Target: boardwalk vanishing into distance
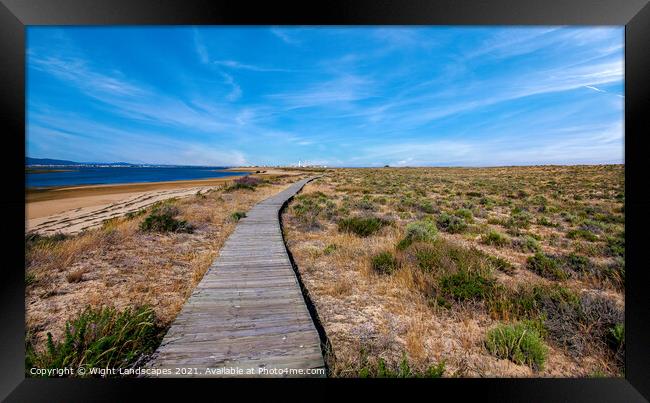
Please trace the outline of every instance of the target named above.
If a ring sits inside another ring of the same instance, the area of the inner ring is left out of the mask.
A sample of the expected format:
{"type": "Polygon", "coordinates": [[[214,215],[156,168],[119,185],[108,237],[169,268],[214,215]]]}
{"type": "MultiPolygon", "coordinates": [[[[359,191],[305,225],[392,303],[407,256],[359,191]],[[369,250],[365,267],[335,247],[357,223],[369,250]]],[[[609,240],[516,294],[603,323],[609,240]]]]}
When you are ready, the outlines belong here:
{"type": "Polygon", "coordinates": [[[286,189],[254,206],[238,224],[235,230],[223,245],[219,255],[183,307],[148,365],[152,368],[170,369],[171,373],[161,376],[239,376],[243,377],[324,376],[324,370],[320,375],[295,372],[325,368],[318,334],[307,307],[283,240],[279,219],[280,208],[312,178],[297,181],[286,189]]]}

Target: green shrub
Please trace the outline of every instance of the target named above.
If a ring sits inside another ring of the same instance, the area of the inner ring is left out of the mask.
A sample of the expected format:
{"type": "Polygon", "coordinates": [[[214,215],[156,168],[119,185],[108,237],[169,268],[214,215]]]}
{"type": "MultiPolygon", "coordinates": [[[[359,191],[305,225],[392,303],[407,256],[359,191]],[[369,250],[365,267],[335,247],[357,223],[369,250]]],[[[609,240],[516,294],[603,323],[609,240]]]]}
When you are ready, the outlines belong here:
{"type": "Polygon", "coordinates": [[[232,185],[228,186],[225,190],[227,192],[243,189],[246,190],[256,190],[254,189],[264,181],[250,176],[245,176],[234,180],[232,185]]]}
{"type": "Polygon", "coordinates": [[[369,211],[375,211],[377,210],[377,206],[370,200],[369,200],[366,195],[363,199],[356,201],[355,206],[357,209],[369,211]]]}
{"type": "Polygon", "coordinates": [[[577,318],[580,314],[580,299],[573,291],[556,284],[549,285],[536,285],[531,287],[527,286],[518,289],[496,288],[487,301],[488,309],[495,318],[508,319],[518,319],[533,318],[541,316],[545,317],[547,322],[555,327],[555,324],[564,320],[565,316],[577,318]]]}
{"type": "MultiPolygon", "coordinates": [[[[442,377],[445,371],[445,362],[443,361],[437,364],[433,365],[430,366],[424,373],[422,377],[427,378],[438,378],[442,377]]],[[[415,377],[419,377],[417,373],[415,377]]]]}
{"type": "MultiPolygon", "coordinates": [[[[105,308],[99,309],[87,308],[76,318],[66,323],[66,330],[62,341],[53,341],[52,334],[48,333],[47,345],[44,351],[36,351],[29,338],[26,342],[26,372],[29,377],[29,369],[35,367],[49,369],[69,367],[78,368],[128,368],[138,360],[142,355],[152,353],[158,345],[163,335],[163,330],[158,326],[154,310],[148,306],[118,312],[113,308],[105,308]]],[[[90,375],[86,370],[86,377],[90,375]]]]}
{"type": "Polygon", "coordinates": [[[410,246],[414,242],[431,242],[435,240],[437,235],[437,229],[435,224],[429,220],[426,219],[409,223],[406,227],[405,233],[405,237],[398,243],[397,247],[400,251],[410,246]]]}
{"type": "Polygon", "coordinates": [[[405,237],[410,239],[413,241],[423,241],[427,242],[434,241],[436,237],[437,233],[437,229],[435,224],[428,220],[423,220],[410,223],[406,226],[406,233],[405,237]]]}
{"type": "Polygon", "coordinates": [[[489,224],[496,225],[507,226],[507,221],[497,217],[490,217],[487,219],[487,223],[489,224]]]}
{"type": "Polygon", "coordinates": [[[527,259],[527,268],[532,271],[545,278],[556,280],[563,280],[568,277],[566,273],[559,265],[556,259],[543,253],[539,252],[527,259]]]}
{"type": "Polygon", "coordinates": [[[246,213],[241,211],[237,211],[233,213],[230,216],[232,220],[236,222],[240,220],[241,219],[246,217],[246,213]]]}
{"type": "Polygon", "coordinates": [[[512,244],[514,248],[520,250],[524,252],[537,252],[541,251],[540,245],[536,239],[531,236],[527,235],[520,238],[516,238],[512,240],[512,244]]]}
{"type": "Polygon", "coordinates": [[[324,248],[323,253],[326,255],[328,255],[332,253],[339,248],[338,247],[336,244],[330,244],[324,248]]]}
{"type": "Polygon", "coordinates": [[[588,241],[593,242],[598,240],[598,237],[593,233],[589,231],[582,229],[574,229],[567,232],[566,237],[570,239],[577,239],[579,238],[584,239],[588,241]]]}
{"type": "Polygon", "coordinates": [[[408,238],[403,238],[397,243],[396,248],[401,251],[404,250],[409,247],[412,243],[412,241],[408,238]]]}
{"type": "Polygon", "coordinates": [[[471,210],[465,208],[461,208],[454,211],[454,215],[461,218],[466,222],[470,223],[473,222],[473,214],[471,210]]]}
{"type": "Polygon", "coordinates": [[[611,256],[617,256],[625,258],[625,238],[623,233],[620,237],[608,237],[607,242],[608,254],[611,256]]]}
{"type": "Polygon", "coordinates": [[[496,283],[494,279],[478,272],[463,270],[444,276],[440,280],[440,287],[443,295],[448,295],[458,301],[473,300],[480,300],[485,299],[493,289],[496,283]]]}
{"type": "Polygon", "coordinates": [[[436,273],[448,274],[465,271],[488,273],[491,268],[496,268],[495,262],[485,253],[475,248],[468,248],[453,243],[438,237],[435,241],[426,243],[415,243],[406,253],[407,258],[414,260],[419,267],[425,272],[429,272],[435,269],[436,273]]]}
{"type": "Polygon", "coordinates": [[[439,265],[443,257],[439,249],[422,245],[418,245],[413,251],[414,256],[419,268],[425,272],[429,272],[439,265]]]}
{"type": "Polygon", "coordinates": [[[422,212],[430,214],[438,212],[437,211],[437,210],[430,201],[426,200],[422,202],[421,202],[418,207],[422,212]]]}
{"type": "Polygon", "coordinates": [[[362,357],[362,364],[358,374],[360,378],[438,378],[442,377],[445,371],[445,363],[444,361],[431,365],[425,370],[421,372],[412,369],[405,354],[397,369],[388,366],[384,359],[380,357],[374,364],[370,364],[364,354],[362,357]]]}
{"type": "Polygon", "coordinates": [[[586,273],[592,271],[594,267],[589,258],[573,253],[563,256],[562,260],[564,266],[568,269],[578,273],[586,273]]]}
{"type": "Polygon", "coordinates": [[[511,229],[517,231],[530,227],[531,216],[529,213],[520,210],[514,209],[509,219],[506,223],[506,226],[511,229]]]}
{"type": "Polygon", "coordinates": [[[542,339],[546,339],[548,335],[548,330],[545,323],[545,316],[543,315],[537,317],[533,319],[526,319],[521,321],[522,324],[528,328],[536,331],[542,339]]]}
{"type": "Polygon", "coordinates": [[[467,223],[460,217],[446,213],[443,213],[438,216],[437,220],[437,224],[438,228],[450,233],[461,233],[467,229],[467,223]]]}
{"type": "Polygon", "coordinates": [[[178,220],[174,218],[179,212],[176,207],[167,204],[163,204],[152,209],[151,213],[140,223],[140,228],[142,231],[153,232],[182,232],[193,233],[193,227],[184,220],[178,220]]]}
{"type": "Polygon", "coordinates": [[[514,266],[509,262],[503,258],[494,256],[488,255],[488,259],[494,268],[507,274],[513,274],[515,270],[514,266]]]}
{"type": "Polygon", "coordinates": [[[398,266],[398,262],[395,256],[391,252],[385,251],[372,257],[371,262],[372,269],[376,272],[380,274],[391,274],[396,270],[398,266]]]}
{"type": "Polygon", "coordinates": [[[292,206],[292,209],[296,218],[297,218],[300,223],[310,227],[318,227],[318,216],[322,210],[322,208],[319,204],[315,203],[311,200],[302,200],[292,206]]]}
{"type": "Polygon", "coordinates": [[[614,351],[618,351],[624,348],[625,344],[625,329],[624,324],[619,323],[609,328],[607,335],[607,341],[610,346],[614,351]]]}
{"type": "Polygon", "coordinates": [[[347,232],[355,234],[362,237],[367,237],[375,233],[388,224],[386,221],[375,217],[352,217],[339,220],[338,225],[338,230],[341,232],[347,232]]]}
{"type": "Polygon", "coordinates": [[[488,197],[483,197],[479,200],[479,204],[485,207],[486,209],[491,210],[492,208],[496,203],[497,202],[493,199],[488,197]]]}
{"type": "Polygon", "coordinates": [[[558,224],[551,222],[547,217],[543,216],[539,218],[538,218],[536,222],[539,225],[550,227],[557,227],[558,225],[558,224]]]}
{"type": "Polygon", "coordinates": [[[540,335],[536,329],[528,326],[524,323],[517,323],[510,325],[501,324],[488,331],[485,344],[489,352],[497,357],[504,359],[508,359],[518,364],[525,364],[537,370],[543,370],[548,354],[548,349],[542,340],[540,335]]]}
{"type": "Polygon", "coordinates": [[[322,217],[326,219],[331,220],[338,215],[346,216],[349,212],[348,202],[344,202],[345,206],[337,209],[337,205],[333,201],[329,200],[325,194],[321,192],[315,192],[298,195],[294,198],[296,202],[291,207],[297,221],[304,228],[309,229],[320,228],[319,218],[322,217]]]}
{"type": "Polygon", "coordinates": [[[483,235],[481,239],[484,244],[490,245],[497,246],[501,247],[509,244],[510,240],[504,235],[496,231],[492,230],[483,235]]]}

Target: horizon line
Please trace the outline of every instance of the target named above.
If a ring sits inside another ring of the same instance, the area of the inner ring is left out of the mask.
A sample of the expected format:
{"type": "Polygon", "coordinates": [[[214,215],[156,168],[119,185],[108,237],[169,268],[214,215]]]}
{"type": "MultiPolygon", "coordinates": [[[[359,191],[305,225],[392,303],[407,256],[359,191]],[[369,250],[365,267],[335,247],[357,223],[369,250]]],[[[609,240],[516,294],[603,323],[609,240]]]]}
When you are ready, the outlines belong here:
{"type": "MultiPolygon", "coordinates": [[[[357,166],[314,164],[315,165],[301,167],[281,164],[273,165],[257,165],[253,164],[247,165],[230,165],[226,164],[220,165],[206,165],[155,163],[147,163],[119,161],[111,162],[80,162],[67,160],[76,164],[101,165],[113,165],[117,164],[140,165],[163,166],[190,167],[230,168],[335,168],[346,169],[357,168],[361,169],[384,168],[495,168],[518,167],[533,167],[556,166],[596,166],[619,165],[625,165],[624,161],[622,162],[604,162],[572,163],[518,164],[490,165],[398,165],[392,166],[389,164],[370,166],[363,165],[357,166]]],[[[57,158],[51,158],[27,157],[25,158],[57,160],[57,158]]],[[[47,165],[52,166],[56,165],[63,166],[67,164],[42,164],[43,167],[47,165]]],[[[33,165],[41,165],[41,164],[26,164],[26,166],[33,165]]]]}

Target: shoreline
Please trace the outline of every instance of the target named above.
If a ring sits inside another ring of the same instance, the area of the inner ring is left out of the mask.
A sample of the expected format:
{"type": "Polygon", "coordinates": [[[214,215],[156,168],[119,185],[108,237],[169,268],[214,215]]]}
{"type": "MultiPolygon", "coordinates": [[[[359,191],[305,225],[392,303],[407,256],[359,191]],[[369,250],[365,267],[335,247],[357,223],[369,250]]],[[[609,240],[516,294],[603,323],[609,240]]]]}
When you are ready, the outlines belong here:
{"type": "MultiPolygon", "coordinates": [[[[68,213],[122,203],[130,199],[153,196],[157,197],[167,193],[181,195],[191,190],[204,189],[220,186],[244,176],[243,174],[224,177],[171,181],[110,184],[80,185],[25,189],[25,203],[26,225],[28,230],[48,217],[68,213]]],[[[243,168],[229,168],[228,171],[241,172],[251,172],[251,176],[295,175],[300,173],[275,169],[262,170],[258,173],[254,170],[243,168]]]]}

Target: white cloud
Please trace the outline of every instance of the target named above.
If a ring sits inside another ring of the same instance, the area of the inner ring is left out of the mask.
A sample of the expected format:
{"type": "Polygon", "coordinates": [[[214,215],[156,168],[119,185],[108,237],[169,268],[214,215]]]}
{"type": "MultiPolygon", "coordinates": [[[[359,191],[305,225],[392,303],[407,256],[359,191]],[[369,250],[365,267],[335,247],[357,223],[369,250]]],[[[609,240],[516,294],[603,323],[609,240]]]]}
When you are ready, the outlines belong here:
{"type": "Polygon", "coordinates": [[[243,63],[233,60],[219,60],[212,62],[216,65],[224,67],[233,69],[246,70],[260,72],[290,72],[293,70],[273,68],[248,64],[243,63]]]}
{"type": "Polygon", "coordinates": [[[225,83],[229,85],[231,89],[230,93],[226,96],[226,99],[230,101],[235,101],[239,99],[241,97],[242,93],[241,87],[236,83],[232,75],[226,73],[222,73],[223,78],[224,76],[225,83]]]}
{"type": "Polygon", "coordinates": [[[73,57],[57,57],[53,56],[45,57],[39,57],[35,55],[28,58],[29,66],[41,71],[45,71],[61,80],[71,82],[87,95],[97,98],[107,94],[117,96],[128,96],[145,95],[149,91],[139,86],[125,80],[119,72],[115,71],[111,75],[104,73],[100,73],[92,70],[87,62],[79,58],[73,57]]]}
{"type": "Polygon", "coordinates": [[[329,105],[341,106],[345,103],[353,102],[371,97],[374,91],[370,80],[364,77],[348,74],[344,74],[333,79],[309,85],[290,92],[271,94],[269,98],[280,101],[289,108],[304,108],[329,105]]]}
{"type": "MultiPolygon", "coordinates": [[[[204,64],[181,74],[170,90],[146,84],[104,65],[91,63],[84,55],[65,46],[36,51],[28,49],[28,67],[45,71],[91,98],[79,100],[106,113],[116,127],[131,128],[134,132],[101,130],[95,138],[88,135],[98,128],[89,123],[82,128],[74,116],[67,120],[56,119],[57,109],[30,116],[31,132],[50,139],[42,144],[54,146],[54,139],[83,139],[69,148],[96,148],[88,139],[102,140],[102,136],[153,151],[146,158],[188,159],[223,164],[236,163],[255,150],[257,160],[265,151],[305,153],[306,158],[322,154],[329,165],[353,163],[358,165],[481,164],[498,159],[504,163],[547,158],[550,162],[575,155],[577,161],[592,155],[599,161],[614,154],[621,137],[617,130],[602,129],[602,121],[614,119],[623,95],[614,94],[624,77],[621,45],[607,29],[596,32],[550,28],[503,31],[484,43],[456,51],[469,56],[421,61],[435,54],[421,47],[438,45],[422,31],[394,27],[370,31],[365,43],[344,42],[346,30],[334,30],[322,39],[341,41],[341,46],[314,56],[305,45],[295,66],[301,70],[285,70],[277,59],[243,58],[241,53],[221,54],[220,60],[212,60],[198,29],[187,33],[189,51],[197,54],[190,62],[204,64]],[[554,53],[537,64],[522,63],[522,69],[510,69],[508,60],[501,71],[498,59],[540,51],[554,53]],[[567,103],[542,116],[538,108],[551,98],[541,96],[578,89],[567,103]],[[588,107],[609,114],[588,131],[583,121],[573,122],[588,107]],[[575,143],[561,137],[563,121],[580,128],[564,135],[576,138],[575,143]],[[571,48],[572,41],[584,44],[578,51],[559,58],[560,49],[571,48]],[[532,133],[554,142],[552,146],[534,143],[532,133]],[[280,75],[251,74],[247,72],[297,72],[310,74],[280,75]],[[166,158],[158,141],[176,152],[166,158]],[[518,141],[511,141],[517,129],[525,132],[518,141]],[[582,90],[586,104],[572,98],[582,90]],[[169,140],[171,132],[180,136],[177,142],[169,140]],[[456,125],[451,138],[449,121],[456,125]],[[486,116],[488,110],[499,116],[486,116]],[[583,150],[577,145],[587,142],[583,150]],[[471,138],[483,135],[481,141],[471,138]],[[142,137],[151,136],[153,143],[142,137]]],[[[271,33],[287,44],[298,45],[304,28],[273,27],[271,33]]],[[[106,146],[105,151],[119,153],[119,147],[106,146]]]]}
{"type": "Polygon", "coordinates": [[[247,165],[247,160],[243,152],[236,149],[215,145],[225,143],[215,138],[212,142],[202,138],[192,139],[151,131],[143,131],[135,132],[96,122],[79,116],[64,113],[41,115],[37,113],[32,119],[40,123],[28,125],[26,135],[28,147],[28,155],[33,155],[43,148],[61,149],[61,138],[65,138],[67,158],[82,161],[98,161],[102,162],[121,161],[141,163],[208,165],[247,165]]]}
{"type": "Polygon", "coordinates": [[[206,48],[201,39],[199,31],[196,29],[194,29],[193,34],[195,49],[199,58],[202,63],[207,64],[210,60],[209,55],[206,48]]]}
{"type": "Polygon", "coordinates": [[[301,43],[301,41],[290,34],[288,29],[282,29],[278,27],[274,27],[270,29],[270,32],[277,37],[287,44],[292,45],[297,45],[301,43]]]}
{"type": "MultiPolygon", "coordinates": [[[[607,93],[610,94],[610,92],[608,91],[603,90],[593,86],[589,85],[585,85],[584,87],[595,91],[603,93],[607,93]]],[[[624,98],[624,96],[619,94],[613,94],[621,98],[624,98]]]]}
{"type": "Polygon", "coordinates": [[[610,124],[576,126],[569,128],[560,128],[550,131],[525,133],[518,136],[512,133],[499,134],[487,131],[473,138],[451,138],[438,140],[414,142],[404,142],[398,141],[378,146],[363,147],[359,152],[359,156],[353,159],[356,165],[374,165],[386,163],[392,166],[425,166],[429,165],[450,166],[524,165],[558,163],[622,163],[624,158],[622,123],[610,124]]]}

